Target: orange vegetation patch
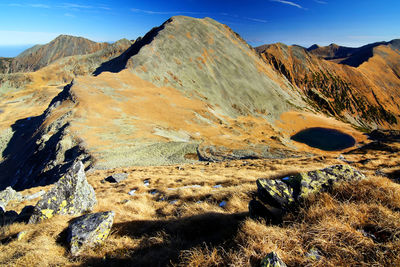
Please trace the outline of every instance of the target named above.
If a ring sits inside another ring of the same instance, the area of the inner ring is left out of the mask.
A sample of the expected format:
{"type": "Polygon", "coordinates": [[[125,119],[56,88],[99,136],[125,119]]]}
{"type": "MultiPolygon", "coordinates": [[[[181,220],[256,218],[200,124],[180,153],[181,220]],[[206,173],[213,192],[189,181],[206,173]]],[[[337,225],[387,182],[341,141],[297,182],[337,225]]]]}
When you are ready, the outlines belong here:
{"type": "Polygon", "coordinates": [[[179,90],[169,87],[157,87],[151,83],[143,80],[127,70],[125,70],[117,74],[104,73],[96,77],[82,77],[77,79],[71,90],[77,99],[77,103],[73,110],[75,114],[71,124],[71,130],[78,136],[83,139],[91,150],[99,153],[105,149],[115,149],[126,144],[173,141],[168,135],[169,132],[176,133],[186,136],[187,141],[203,142],[215,145],[222,145],[232,148],[238,148],[253,144],[267,143],[280,146],[277,141],[270,138],[277,135],[267,121],[262,118],[246,117],[230,118],[217,113],[208,104],[197,97],[184,95],[179,90]],[[157,134],[158,129],[168,134],[157,134]]]}

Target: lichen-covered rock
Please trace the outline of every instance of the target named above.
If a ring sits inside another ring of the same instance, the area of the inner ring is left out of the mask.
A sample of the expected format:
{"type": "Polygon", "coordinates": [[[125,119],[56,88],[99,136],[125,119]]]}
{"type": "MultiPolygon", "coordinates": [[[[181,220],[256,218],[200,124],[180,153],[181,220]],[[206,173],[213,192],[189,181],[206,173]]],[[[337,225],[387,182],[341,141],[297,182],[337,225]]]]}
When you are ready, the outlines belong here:
{"type": "Polygon", "coordinates": [[[261,263],[261,267],[285,267],[287,266],[275,252],[271,252],[263,259],[261,263]]]}
{"type": "Polygon", "coordinates": [[[35,223],[52,217],[57,214],[82,214],[80,213],[91,211],[96,203],[97,203],[95,193],[93,187],[87,182],[84,170],[84,167],[81,161],[80,161],[73,164],[73,165],[66,174],[66,175],[59,179],[59,180],[52,189],[43,196],[36,205],[33,213],[29,221],[31,223],[35,223]]]}
{"type": "Polygon", "coordinates": [[[0,192],[0,207],[1,207],[5,210],[8,203],[13,200],[21,201],[23,197],[22,196],[19,192],[17,192],[11,187],[7,187],[6,189],[0,192]]]}
{"type": "Polygon", "coordinates": [[[108,236],[110,232],[113,223],[114,215],[115,215],[113,211],[109,211],[107,212],[103,212],[91,214],[84,215],[75,219],[69,226],[67,230],[68,234],[67,241],[70,245],[71,254],[75,256],[79,254],[85,247],[92,247],[97,245],[101,245],[108,236]]]}
{"type": "Polygon", "coordinates": [[[278,179],[257,179],[257,199],[259,199],[249,203],[249,209],[251,217],[256,218],[262,217],[269,221],[279,221],[279,217],[276,217],[276,211],[273,215],[271,212],[271,206],[282,210],[281,216],[283,216],[285,212],[290,211],[301,203],[301,201],[309,197],[310,195],[315,194],[329,190],[334,184],[341,182],[348,182],[363,179],[366,177],[355,169],[348,165],[335,165],[324,169],[307,172],[278,179]],[[260,207],[264,204],[264,208],[260,207]]]}
{"type": "Polygon", "coordinates": [[[314,261],[318,261],[321,260],[322,256],[320,251],[314,247],[312,248],[306,253],[306,257],[314,261]]]}
{"type": "Polygon", "coordinates": [[[366,178],[365,176],[355,169],[348,165],[336,165],[320,170],[312,171],[305,173],[301,173],[291,178],[295,181],[299,181],[301,185],[297,198],[300,199],[304,199],[313,194],[323,191],[325,191],[333,186],[335,183],[347,181],[354,181],[366,178]]]}
{"type": "Polygon", "coordinates": [[[268,203],[273,206],[278,207],[284,207],[288,206],[294,202],[295,200],[293,196],[293,188],[289,186],[284,181],[277,179],[278,180],[266,179],[258,179],[256,182],[257,186],[257,190],[258,196],[264,203],[268,203]]]}

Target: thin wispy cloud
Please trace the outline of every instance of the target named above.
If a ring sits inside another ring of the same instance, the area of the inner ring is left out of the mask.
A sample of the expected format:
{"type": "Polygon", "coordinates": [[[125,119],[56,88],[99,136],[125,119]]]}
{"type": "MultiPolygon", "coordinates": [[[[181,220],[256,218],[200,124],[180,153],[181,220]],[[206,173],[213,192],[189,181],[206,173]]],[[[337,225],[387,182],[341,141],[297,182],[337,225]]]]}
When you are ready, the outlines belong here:
{"type": "Polygon", "coordinates": [[[17,3],[11,3],[7,4],[7,6],[14,7],[29,8],[29,7],[33,8],[52,9],[64,9],[68,10],[77,11],[88,10],[86,11],[93,10],[105,10],[107,11],[112,10],[109,6],[105,5],[99,5],[97,6],[93,5],[89,5],[74,3],[66,2],[60,4],[54,5],[50,5],[39,3],[23,3],[25,4],[17,3]]]}
{"type": "Polygon", "coordinates": [[[247,17],[244,17],[244,19],[256,22],[262,23],[266,23],[269,21],[265,20],[256,18],[247,17]]]}
{"type": "Polygon", "coordinates": [[[69,13],[65,13],[64,16],[67,17],[74,18],[77,17],[73,14],[69,13]]]}
{"type": "Polygon", "coordinates": [[[313,1],[319,4],[328,4],[328,2],[326,1],[319,0],[315,0],[313,1]]]}
{"type": "Polygon", "coordinates": [[[182,14],[199,15],[204,15],[207,13],[200,12],[182,11],[160,11],[146,10],[134,8],[131,8],[131,11],[138,13],[143,13],[153,15],[167,15],[182,14]]]}
{"type": "Polygon", "coordinates": [[[41,4],[29,4],[30,7],[39,8],[44,8],[48,9],[51,7],[49,5],[41,4]]]}
{"type": "Polygon", "coordinates": [[[24,7],[41,8],[45,8],[47,9],[51,7],[49,5],[41,4],[23,4],[25,5],[21,4],[15,3],[12,3],[8,4],[8,6],[13,7],[24,7]]]}
{"type": "Polygon", "coordinates": [[[305,9],[302,6],[296,3],[290,1],[282,0],[269,0],[272,2],[276,2],[292,6],[296,7],[300,9],[305,9]]]}
{"type": "MultiPolygon", "coordinates": [[[[134,8],[131,8],[131,11],[137,13],[142,13],[150,15],[177,15],[179,14],[192,15],[217,16],[226,16],[238,19],[242,19],[260,23],[266,23],[269,22],[263,19],[248,17],[242,17],[238,15],[226,13],[215,13],[215,14],[203,12],[183,11],[164,11],[146,10],[134,8]]],[[[232,24],[234,23],[229,23],[232,24]]]]}
{"type": "Polygon", "coordinates": [[[88,5],[84,5],[72,3],[63,3],[58,7],[69,9],[92,9],[95,7],[88,5]]]}

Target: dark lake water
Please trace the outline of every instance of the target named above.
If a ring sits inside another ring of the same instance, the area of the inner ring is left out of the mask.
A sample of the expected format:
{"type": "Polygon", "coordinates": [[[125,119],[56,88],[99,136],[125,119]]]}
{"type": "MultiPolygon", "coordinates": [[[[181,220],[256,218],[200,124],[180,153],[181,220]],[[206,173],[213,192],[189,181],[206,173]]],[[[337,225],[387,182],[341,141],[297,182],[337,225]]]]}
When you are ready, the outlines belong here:
{"type": "Polygon", "coordinates": [[[292,136],[291,139],[298,142],[306,144],[311,147],[312,147],[327,151],[335,151],[345,149],[354,146],[356,142],[354,138],[349,135],[334,129],[316,127],[314,128],[309,128],[301,131],[292,136]]]}

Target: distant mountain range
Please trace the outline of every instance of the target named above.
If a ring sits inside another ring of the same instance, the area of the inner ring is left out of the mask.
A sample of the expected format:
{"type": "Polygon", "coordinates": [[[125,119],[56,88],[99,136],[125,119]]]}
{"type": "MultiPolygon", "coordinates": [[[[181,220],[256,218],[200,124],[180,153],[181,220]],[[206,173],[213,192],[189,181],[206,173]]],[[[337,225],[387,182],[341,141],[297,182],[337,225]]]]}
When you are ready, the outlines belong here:
{"type": "Polygon", "coordinates": [[[121,40],[113,44],[97,43],[80,37],[60,36],[48,44],[34,47],[11,59],[0,59],[0,109],[3,113],[0,119],[0,129],[3,133],[0,147],[3,157],[0,165],[1,181],[16,188],[27,188],[35,185],[53,183],[54,173],[63,172],[74,160],[81,159],[89,166],[100,168],[139,165],[156,165],[193,162],[197,160],[209,160],[259,158],[275,158],[296,156],[299,151],[312,152],[310,148],[296,144],[289,137],[301,129],[315,126],[339,128],[361,142],[366,138],[359,130],[367,131],[375,128],[400,129],[400,59],[399,40],[372,44],[358,48],[349,48],[332,45],[325,47],[313,46],[307,49],[299,46],[287,46],[280,43],[253,48],[228,27],[209,18],[201,19],[179,16],[170,19],[135,41],[121,40]]]}

